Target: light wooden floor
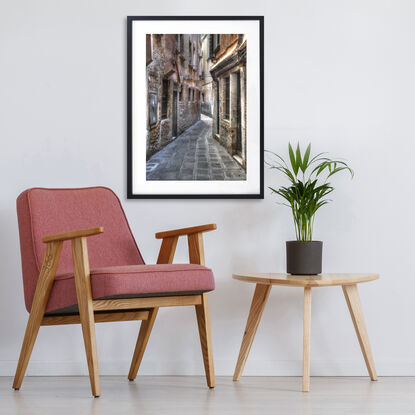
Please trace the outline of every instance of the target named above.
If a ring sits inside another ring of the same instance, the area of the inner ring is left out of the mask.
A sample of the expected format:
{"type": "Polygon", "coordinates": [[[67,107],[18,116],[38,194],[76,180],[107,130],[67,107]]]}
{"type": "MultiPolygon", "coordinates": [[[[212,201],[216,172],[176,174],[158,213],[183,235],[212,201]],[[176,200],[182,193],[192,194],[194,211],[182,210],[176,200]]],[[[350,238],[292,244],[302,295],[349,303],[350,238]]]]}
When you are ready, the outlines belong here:
{"type": "Polygon", "coordinates": [[[366,377],[311,377],[311,393],[301,393],[301,377],[242,377],[238,383],[232,382],[232,377],[217,377],[217,387],[213,390],[206,389],[204,377],[166,377],[138,376],[136,382],[130,382],[124,377],[101,377],[102,385],[102,397],[95,399],[91,397],[88,377],[26,377],[20,391],[11,390],[12,378],[0,376],[0,414],[17,415],[77,415],[92,414],[97,415],[162,414],[219,414],[236,415],[251,414],[296,415],[379,414],[386,415],[415,414],[415,377],[381,377],[378,382],[372,382],[366,377]]]}

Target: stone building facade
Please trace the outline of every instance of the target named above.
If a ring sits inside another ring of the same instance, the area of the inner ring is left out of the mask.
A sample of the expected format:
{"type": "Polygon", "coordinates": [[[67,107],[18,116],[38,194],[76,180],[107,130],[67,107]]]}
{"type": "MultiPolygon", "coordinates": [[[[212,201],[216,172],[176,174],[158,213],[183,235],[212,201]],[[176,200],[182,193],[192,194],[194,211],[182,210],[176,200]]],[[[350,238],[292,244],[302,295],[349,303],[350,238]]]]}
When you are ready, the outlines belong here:
{"type": "Polygon", "coordinates": [[[212,82],[213,80],[210,71],[213,64],[212,60],[210,58],[210,35],[208,34],[201,35],[202,51],[201,76],[201,110],[202,114],[212,117],[212,105],[213,101],[212,82]]]}
{"type": "Polygon", "coordinates": [[[242,34],[219,34],[217,35],[209,35],[209,51],[210,71],[212,78],[212,103],[213,127],[212,132],[213,138],[219,141],[242,167],[246,170],[247,160],[246,138],[247,132],[246,65],[247,41],[246,36],[242,34]]]}
{"type": "Polygon", "coordinates": [[[201,35],[197,34],[152,34],[146,36],[146,65],[147,87],[147,160],[155,153],[168,144],[184,131],[200,119],[201,108],[200,101],[201,92],[200,81],[202,64],[201,35]]]}

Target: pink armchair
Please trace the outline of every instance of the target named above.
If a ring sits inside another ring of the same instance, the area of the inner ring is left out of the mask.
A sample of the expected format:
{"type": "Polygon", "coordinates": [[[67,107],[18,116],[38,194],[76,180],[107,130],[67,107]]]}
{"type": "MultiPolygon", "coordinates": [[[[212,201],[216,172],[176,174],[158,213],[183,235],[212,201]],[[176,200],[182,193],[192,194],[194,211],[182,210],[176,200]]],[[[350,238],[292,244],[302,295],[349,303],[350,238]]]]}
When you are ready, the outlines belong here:
{"type": "Polygon", "coordinates": [[[51,189],[35,188],[24,191],[17,199],[17,205],[25,302],[29,317],[13,385],[16,390],[20,388],[40,326],[45,326],[80,323],[82,327],[91,386],[93,396],[100,396],[100,388],[94,323],[99,322],[142,320],[128,378],[131,382],[136,377],[159,307],[195,305],[207,384],[212,389],[215,385],[207,292],[214,290],[214,280],[212,271],[204,266],[203,238],[202,233],[216,229],[216,225],[212,224],[157,233],[155,238],[162,239],[157,265],[145,264],[136,243],[119,200],[112,190],[104,187],[74,189],[51,189]],[[172,264],[178,238],[186,234],[188,241],[190,264],[172,264]]]}

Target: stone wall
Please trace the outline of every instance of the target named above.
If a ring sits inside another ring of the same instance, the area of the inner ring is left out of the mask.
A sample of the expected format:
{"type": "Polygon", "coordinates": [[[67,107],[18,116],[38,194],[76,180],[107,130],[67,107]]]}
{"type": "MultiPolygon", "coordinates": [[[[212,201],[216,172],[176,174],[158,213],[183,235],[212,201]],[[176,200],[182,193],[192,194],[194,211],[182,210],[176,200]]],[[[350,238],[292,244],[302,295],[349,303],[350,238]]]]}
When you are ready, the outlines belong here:
{"type": "Polygon", "coordinates": [[[210,69],[212,65],[212,62],[209,56],[209,34],[204,34],[206,35],[202,35],[202,63],[201,67],[202,75],[200,83],[201,85],[201,113],[210,117],[212,117],[213,105],[212,83],[213,79],[210,73],[210,69]]]}
{"type": "Polygon", "coordinates": [[[219,125],[220,128],[219,135],[216,135],[216,139],[221,143],[232,156],[233,150],[232,144],[234,140],[234,132],[231,127],[231,123],[230,119],[225,119],[225,78],[228,74],[225,75],[219,79],[219,93],[220,101],[219,99],[220,105],[219,112],[220,116],[219,125]]]}
{"type": "Polygon", "coordinates": [[[147,159],[167,145],[176,137],[200,119],[200,64],[201,50],[200,35],[194,34],[177,35],[173,34],[163,35],[151,34],[152,58],[147,67],[147,159]],[[156,122],[150,125],[150,101],[151,93],[157,97],[156,122]],[[167,109],[166,117],[162,119],[163,84],[163,80],[168,80],[167,109]],[[177,132],[174,131],[174,90],[177,90],[176,101],[177,114],[176,112],[177,132]],[[180,35],[184,44],[183,53],[180,53],[180,35]],[[191,99],[188,101],[189,89],[191,87],[191,99]]]}
{"type": "MultiPolygon", "coordinates": [[[[164,58],[163,54],[164,46],[164,39],[162,35],[152,35],[152,60],[147,66],[146,70],[147,80],[147,159],[155,152],[158,151],[162,127],[161,114],[162,82],[164,75],[164,58]],[[156,95],[157,99],[156,120],[158,121],[154,124],[150,125],[149,109],[150,105],[150,94],[156,95]]],[[[133,116],[140,116],[137,114],[133,114],[133,116]]]]}
{"type": "Polygon", "coordinates": [[[238,34],[221,34],[220,37],[220,42],[219,46],[215,51],[215,56],[218,60],[219,59],[224,55],[228,48],[238,41],[238,34]]]}
{"type": "Polygon", "coordinates": [[[179,108],[178,127],[178,134],[180,134],[200,119],[200,106],[198,101],[196,97],[199,94],[194,93],[195,98],[194,102],[192,99],[194,94],[191,91],[191,99],[192,100],[188,101],[189,91],[189,87],[185,83],[182,88],[182,99],[179,103],[178,108],[179,108]]]}
{"type": "Polygon", "coordinates": [[[214,139],[218,140],[223,147],[245,168],[247,164],[247,150],[246,141],[247,127],[246,74],[246,39],[241,35],[220,35],[220,49],[215,53],[216,63],[211,67],[211,72],[214,81],[212,90],[213,94],[213,126],[212,135],[214,139]],[[230,99],[229,117],[225,117],[225,109],[226,95],[225,80],[228,76],[230,80],[230,99]],[[237,150],[238,120],[240,124],[241,138],[241,148],[237,150]],[[226,56],[225,51],[234,46],[237,46],[232,54],[226,56]],[[217,97],[219,93],[219,119],[217,115],[217,97]],[[240,87],[240,101],[238,102],[237,91],[240,87]],[[219,53],[222,53],[222,58],[217,58],[219,53]],[[239,105],[240,115],[238,115],[237,109],[239,105]],[[219,84],[219,91],[216,85],[217,81],[219,84]],[[219,133],[216,129],[219,124],[219,133]],[[239,85],[238,84],[238,73],[239,75],[239,85]]]}

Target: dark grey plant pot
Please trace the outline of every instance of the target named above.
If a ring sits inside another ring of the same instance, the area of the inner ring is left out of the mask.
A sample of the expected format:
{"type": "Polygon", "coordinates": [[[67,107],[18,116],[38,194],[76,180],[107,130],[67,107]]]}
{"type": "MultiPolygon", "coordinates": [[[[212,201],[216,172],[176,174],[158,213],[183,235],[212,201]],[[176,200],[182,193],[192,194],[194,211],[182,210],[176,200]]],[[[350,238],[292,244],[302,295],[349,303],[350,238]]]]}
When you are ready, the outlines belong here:
{"type": "Polygon", "coordinates": [[[298,275],[314,275],[322,272],[322,248],[323,244],[322,241],[286,241],[287,273],[298,275]]]}

